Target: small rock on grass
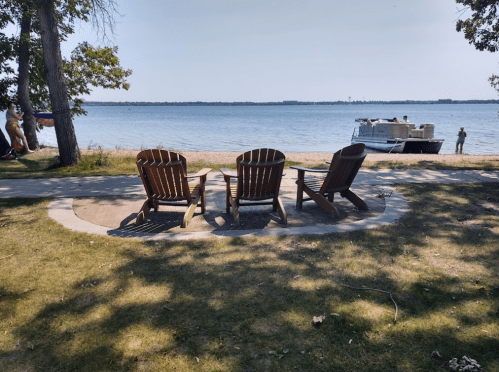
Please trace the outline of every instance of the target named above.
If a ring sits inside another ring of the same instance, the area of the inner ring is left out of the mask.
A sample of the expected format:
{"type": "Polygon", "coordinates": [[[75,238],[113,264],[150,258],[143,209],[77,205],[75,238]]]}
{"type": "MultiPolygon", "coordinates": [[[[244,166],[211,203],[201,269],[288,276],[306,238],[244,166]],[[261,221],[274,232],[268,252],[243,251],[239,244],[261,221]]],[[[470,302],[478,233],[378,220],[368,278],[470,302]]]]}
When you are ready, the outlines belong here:
{"type": "Polygon", "coordinates": [[[319,328],[322,324],[325,318],[325,316],[314,316],[312,321],[312,325],[317,328],[319,328]]]}

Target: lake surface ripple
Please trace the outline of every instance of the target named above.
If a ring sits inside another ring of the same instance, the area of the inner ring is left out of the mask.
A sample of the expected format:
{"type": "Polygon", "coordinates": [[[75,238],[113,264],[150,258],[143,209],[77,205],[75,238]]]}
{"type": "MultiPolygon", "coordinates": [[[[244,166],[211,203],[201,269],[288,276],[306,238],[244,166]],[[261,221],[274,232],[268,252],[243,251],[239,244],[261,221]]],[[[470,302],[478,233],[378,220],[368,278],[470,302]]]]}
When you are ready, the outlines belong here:
{"type": "MultiPolygon", "coordinates": [[[[89,115],[75,118],[74,124],[78,142],[81,148],[100,146],[105,149],[124,148],[129,149],[152,148],[160,146],[164,148],[186,151],[232,151],[241,152],[262,147],[275,148],[285,152],[334,152],[349,144],[353,131],[358,125],[353,121],[357,118],[390,118],[408,115],[411,123],[435,123],[435,137],[445,139],[441,154],[454,153],[458,130],[463,125],[468,135],[463,152],[470,154],[499,154],[499,104],[460,104],[380,105],[376,104],[356,105],[273,106],[84,106],[89,115]]],[[[57,146],[54,128],[44,128],[39,135],[40,143],[50,146],[57,146]]]]}

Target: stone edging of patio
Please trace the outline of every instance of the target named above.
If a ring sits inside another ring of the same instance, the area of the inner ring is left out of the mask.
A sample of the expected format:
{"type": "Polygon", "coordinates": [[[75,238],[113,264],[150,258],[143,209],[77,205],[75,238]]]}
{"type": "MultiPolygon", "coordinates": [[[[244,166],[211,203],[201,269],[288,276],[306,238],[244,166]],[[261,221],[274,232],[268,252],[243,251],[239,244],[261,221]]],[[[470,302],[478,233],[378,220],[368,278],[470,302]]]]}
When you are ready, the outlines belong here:
{"type": "Polygon", "coordinates": [[[165,233],[153,234],[138,232],[133,232],[116,229],[112,229],[91,223],[76,216],[73,209],[73,198],[58,198],[52,201],[48,207],[48,216],[62,225],[67,229],[90,234],[121,237],[126,238],[137,238],[147,240],[166,240],[175,241],[199,239],[216,238],[252,237],[269,236],[308,235],[314,235],[336,233],[370,229],[385,225],[391,224],[395,222],[409,211],[409,205],[405,197],[392,188],[383,187],[384,191],[391,192],[391,196],[385,198],[385,211],[381,215],[353,222],[343,224],[322,226],[312,226],[247,230],[232,230],[220,232],[191,232],[187,230],[180,233],[165,233]]]}

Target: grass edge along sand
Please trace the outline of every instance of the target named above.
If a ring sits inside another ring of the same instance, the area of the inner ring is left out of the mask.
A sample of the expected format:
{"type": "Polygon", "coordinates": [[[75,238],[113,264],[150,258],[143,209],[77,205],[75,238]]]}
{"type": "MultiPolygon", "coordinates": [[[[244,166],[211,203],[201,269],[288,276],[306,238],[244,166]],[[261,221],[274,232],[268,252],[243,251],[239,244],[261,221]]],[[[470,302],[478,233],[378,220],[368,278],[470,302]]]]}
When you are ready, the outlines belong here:
{"type": "Polygon", "coordinates": [[[220,239],[180,242],[145,242],[135,239],[95,236],[68,231],[47,217],[47,199],[0,199],[0,232],[3,242],[0,265],[0,366],[11,371],[125,371],[155,370],[174,371],[445,371],[440,362],[430,357],[437,350],[445,361],[465,355],[477,360],[486,371],[499,370],[497,351],[499,347],[499,197],[497,184],[420,184],[399,186],[411,203],[411,211],[394,225],[365,231],[320,236],[220,239]],[[398,305],[398,322],[394,324],[394,307],[389,297],[381,293],[353,290],[342,285],[389,290],[398,305]],[[311,323],[313,316],[325,315],[322,327],[314,328],[311,323]]]}
{"type": "MultiPolygon", "coordinates": [[[[21,156],[15,161],[0,161],[0,179],[15,178],[39,178],[62,177],[133,175],[138,174],[135,162],[138,150],[125,150],[121,149],[111,150],[96,149],[82,150],[82,160],[78,165],[70,167],[58,167],[58,149],[46,147],[33,154],[21,156]]],[[[471,169],[488,170],[499,170],[499,155],[451,155],[407,154],[375,154],[369,153],[362,167],[380,169],[384,168],[397,169],[436,169],[467,170],[471,169]]],[[[217,172],[219,168],[235,168],[235,159],[240,153],[230,152],[180,151],[187,159],[189,172],[195,172],[207,166],[217,172]]],[[[333,154],[321,153],[287,153],[286,167],[293,165],[300,165],[308,167],[327,167],[325,162],[331,160],[333,154]]]]}

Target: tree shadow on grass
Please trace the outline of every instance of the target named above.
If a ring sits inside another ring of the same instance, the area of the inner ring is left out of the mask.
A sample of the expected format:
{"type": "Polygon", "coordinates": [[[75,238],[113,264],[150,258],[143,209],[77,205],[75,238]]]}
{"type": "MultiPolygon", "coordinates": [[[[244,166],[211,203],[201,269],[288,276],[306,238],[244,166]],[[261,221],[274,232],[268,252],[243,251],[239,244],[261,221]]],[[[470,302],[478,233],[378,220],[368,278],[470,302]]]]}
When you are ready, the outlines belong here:
{"type": "Polygon", "coordinates": [[[340,371],[361,370],[440,371],[444,369],[429,354],[437,349],[444,358],[467,356],[475,358],[489,370],[498,367],[496,353],[499,343],[495,328],[499,299],[495,288],[497,268],[497,235],[484,233],[476,241],[453,219],[463,211],[453,211],[446,217],[452,222],[438,229],[438,219],[447,202],[433,203],[413,197],[413,212],[394,226],[363,232],[313,237],[213,240],[176,243],[163,242],[137,243],[136,248],[108,253],[123,257],[125,262],[102,274],[90,274],[72,285],[67,298],[50,301],[31,319],[12,331],[21,344],[0,351],[0,361],[10,362],[19,370],[137,371],[142,370],[229,371],[340,371]],[[454,270],[445,263],[431,261],[452,253],[431,242],[441,239],[453,247],[474,242],[481,247],[481,252],[470,252],[452,259],[463,264],[454,270]],[[349,288],[341,285],[376,288],[391,292],[399,308],[398,321],[394,324],[394,305],[386,294],[349,288]],[[326,316],[321,328],[311,326],[312,316],[326,316]],[[411,228],[407,226],[418,223],[426,224],[425,228],[411,228]]]}
{"type": "Polygon", "coordinates": [[[22,156],[17,159],[19,163],[23,164],[25,168],[18,171],[24,173],[39,172],[54,169],[59,167],[59,159],[56,157],[43,159],[33,160],[22,156]]]}
{"type": "MultiPolygon", "coordinates": [[[[489,359],[499,345],[498,339],[489,339],[485,335],[472,342],[461,341],[457,331],[449,325],[435,329],[404,329],[401,322],[379,336],[379,329],[392,324],[391,304],[386,297],[365,293],[358,294],[338,285],[338,280],[331,280],[326,272],[304,258],[300,271],[292,268],[300,265],[299,260],[291,260],[291,267],[285,261],[271,267],[262,250],[272,248],[261,245],[253,258],[234,259],[222,265],[208,262],[236,252],[207,252],[205,245],[186,244],[184,252],[169,254],[169,246],[149,256],[131,255],[129,263],[119,268],[109,277],[91,277],[75,285],[73,296],[58,303],[50,303],[31,321],[15,332],[22,340],[37,345],[35,350],[16,351],[3,356],[10,358],[19,352],[21,359],[30,358],[27,354],[39,354],[38,366],[44,370],[82,370],[95,371],[152,369],[171,363],[185,364],[192,370],[198,370],[197,357],[202,363],[218,365],[218,370],[300,370],[305,371],[365,369],[376,370],[396,369],[405,370],[423,366],[429,370],[436,370],[428,355],[434,349],[450,355],[456,351],[489,359]],[[327,313],[327,321],[319,330],[311,326],[311,316],[327,313]],[[165,294],[158,296],[151,288],[168,288],[165,294]],[[108,308],[107,316],[95,317],[101,307],[108,308]],[[379,312],[380,319],[369,315],[369,311],[379,312]],[[117,280],[111,289],[105,283],[117,280]],[[136,355],[130,354],[136,342],[136,355]],[[129,345],[120,350],[121,342],[129,345]],[[416,356],[427,361],[415,361],[416,356]],[[225,360],[230,367],[224,367],[225,360]]],[[[402,319],[430,317],[455,303],[447,292],[448,301],[442,301],[443,294],[433,290],[427,295],[420,284],[402,292],[394,281],[379,276],[376,281],[396,293],[407,293],[418,302],[396,297],[407,316],[402,319]]],[[[371,277],[348,277],[343,274],[342,281],[356,285],[373,282],[371,277]]],[[[479,294],[465,300],[474,300],[482,298],[479,294]]]]}

